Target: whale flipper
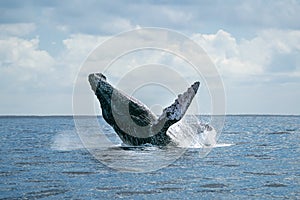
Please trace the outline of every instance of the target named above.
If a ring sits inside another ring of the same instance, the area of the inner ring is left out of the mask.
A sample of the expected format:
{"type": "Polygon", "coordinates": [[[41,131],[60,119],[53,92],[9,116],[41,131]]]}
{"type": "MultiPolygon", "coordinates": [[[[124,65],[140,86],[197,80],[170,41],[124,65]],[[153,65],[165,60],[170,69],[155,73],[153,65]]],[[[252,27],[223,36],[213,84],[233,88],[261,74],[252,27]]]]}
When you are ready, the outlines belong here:
{"type": "Polygon", "coordinates": [[[177,99],[176,99],[174,103],[164,109],[163,108],[163,112],[156,122],[153,124],[152,129],[153,132],[157,132],[161,131],[166,132],[169,127],[182,119],[182,118],[186,112],[192,101],[197,92],[200,85],[200,82],[196,82],[190,87],[189,87],[187,91],[182,94],[179,94],[177,99]]]}
{"type": "Polygon", "coordinates": [[[185,93],[178,95],[178,97],[173,104],[163,110],[162,115],[158,118],[153,114],[149,108],[136,99],[127,95],[115,88],[107,82],[106,77],[100,73],[89,74],[89,82],[101,105],[102,115],[104,119],[115,131],[124,143],[135,146],[148,143],[161,146],[169,144],[171,142],[171,138],[166,134],[169,127],[173,124],[177,122],[183,117],[192,101],[199,87],[200,82],[195,82],[185,93]]]}

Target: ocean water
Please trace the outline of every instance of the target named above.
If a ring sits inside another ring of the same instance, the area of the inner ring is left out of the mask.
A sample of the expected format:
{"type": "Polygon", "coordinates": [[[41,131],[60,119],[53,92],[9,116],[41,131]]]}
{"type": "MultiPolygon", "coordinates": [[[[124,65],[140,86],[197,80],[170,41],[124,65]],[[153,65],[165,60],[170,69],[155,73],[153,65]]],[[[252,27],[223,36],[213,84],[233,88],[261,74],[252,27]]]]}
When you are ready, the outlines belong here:
{"type": "MultiPolygon", "coordinates": [[[[204,147],[182,148],[160,148],[148,146],[138,148],[122,146],[114,133],[108,126],[105,130],[108,137],[117,146],[98,150],[102,158],[98,160],[93,153],[84,148],[76,132],[73,117],[0,117],[0,199],[112,199],[116,198],[131,199],[270,199],[300,199],[300,116],[227,116],[224,129],[216,144],[203,155],[204,147]],[[160,168],[155,170],[156,163],[164,162],[160,168]],[[135,170],[143,167],[151,169],[143,171],[135,170]]],[[[105,124],[100,118],[100,122],[105,128],[105,124]]]]}

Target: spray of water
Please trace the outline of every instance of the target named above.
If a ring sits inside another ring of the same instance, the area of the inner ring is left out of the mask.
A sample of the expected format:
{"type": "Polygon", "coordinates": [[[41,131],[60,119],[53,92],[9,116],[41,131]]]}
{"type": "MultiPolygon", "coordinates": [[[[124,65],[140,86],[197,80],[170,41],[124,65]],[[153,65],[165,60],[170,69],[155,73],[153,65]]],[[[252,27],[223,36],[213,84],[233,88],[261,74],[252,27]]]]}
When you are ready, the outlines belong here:
{"type": "Polygon", "coordinates": [[[55,150],[62,151],[70,151],[84,148],[81,141],[76,132],[76,130],[64,130],[66,131],[59,132],[55,135],[52,141],[51,148],[55,150]]]}
{"type": "Polygon", "coordinates": [[[215,146],[216,144],[217,134],[214,128],[207,124],[203,123],[200,122],[196,116],[189,115],[189,116],[183,118],[182,120],[171,127],[169,129],[167,133],[172,139],[177,146],[184,148],[210,148],[215,146]]]}

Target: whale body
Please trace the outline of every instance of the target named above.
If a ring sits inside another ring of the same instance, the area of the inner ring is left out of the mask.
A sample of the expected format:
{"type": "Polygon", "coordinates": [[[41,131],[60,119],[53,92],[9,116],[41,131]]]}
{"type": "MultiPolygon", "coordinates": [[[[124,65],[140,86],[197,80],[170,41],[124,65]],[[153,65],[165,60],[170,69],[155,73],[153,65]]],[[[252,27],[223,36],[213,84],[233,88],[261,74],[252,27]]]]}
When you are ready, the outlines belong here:
{"type": "Polygon", "coordinates": [[[88,79],[91,87],[98,99],[100,103],[103,118],[114,130],[125,144],[130,145],[137,146],[145,144],[164,146],[172,142],[171,138],[167,135],[167,131],[170,126],[182,119],[198,90],[200,83],[196,82],[189,87],[185,93],[178,95],[178,97],[174,103],[164,109],[162,115],[158,117],[146,106],[136,99],[117,89],[107,82],[106,77],[101,73],[94,73],[89,75],[88,79]]]}

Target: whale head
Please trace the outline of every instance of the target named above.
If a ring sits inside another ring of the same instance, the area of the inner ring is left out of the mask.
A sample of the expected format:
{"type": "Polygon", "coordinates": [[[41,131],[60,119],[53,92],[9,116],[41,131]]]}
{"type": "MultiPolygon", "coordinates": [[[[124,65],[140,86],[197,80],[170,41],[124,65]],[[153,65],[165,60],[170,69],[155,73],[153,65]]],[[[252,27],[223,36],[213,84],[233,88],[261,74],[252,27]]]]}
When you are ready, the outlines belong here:
{"type": "Polygon", "coordinates": [[[101,73],[93,73],[89,75],[88,79],[90,84],[93,91],[96,92],[97,89],[100,83],[104,81],[106,82],[106,77],[101,73]]]}

